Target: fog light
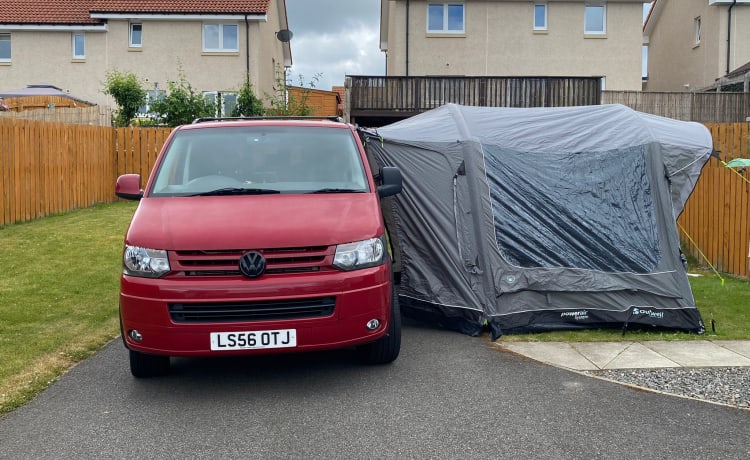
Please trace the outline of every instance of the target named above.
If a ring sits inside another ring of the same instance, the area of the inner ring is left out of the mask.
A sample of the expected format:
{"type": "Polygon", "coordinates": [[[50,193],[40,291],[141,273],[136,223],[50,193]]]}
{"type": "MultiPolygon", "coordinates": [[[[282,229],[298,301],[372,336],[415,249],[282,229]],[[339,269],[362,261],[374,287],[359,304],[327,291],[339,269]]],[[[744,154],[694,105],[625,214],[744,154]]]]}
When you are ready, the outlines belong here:
{"type": "Polygon", "coordinates": [[[377,329],[380,325],[380,321],[377,319],[372,319],[367,322],[366,327],[368,330],[372,331],[377,329]]]}
{"type": "Polygon", "coordinates": [[[129,336],[133,341],[138,342],[142,342],[143,338],[140,332],[136,330],[130,330],[129,332],[129,336]]]}

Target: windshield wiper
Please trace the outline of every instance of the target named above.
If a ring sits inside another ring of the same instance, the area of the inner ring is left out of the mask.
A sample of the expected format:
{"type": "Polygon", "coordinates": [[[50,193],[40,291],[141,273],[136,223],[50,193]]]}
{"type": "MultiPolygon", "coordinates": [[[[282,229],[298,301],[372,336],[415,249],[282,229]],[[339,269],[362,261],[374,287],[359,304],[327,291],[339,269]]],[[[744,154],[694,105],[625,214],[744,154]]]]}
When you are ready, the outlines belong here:
{"type": "Polygon", "coordinates": [[[324,188],[316,190],[306,193],[312,194],[335,193],[363,193],[366,191],[361,190],[342,188],[324,188]]]}
{"type": "Polygon", "coordinates": [[[222,188],[210,191],[193,194],[188,196],[212,196],[235,195],[249,195],[272,194],[277,194],[281,193],[279,190],[256,188],[228,187],[229,188],[222,188]]]}

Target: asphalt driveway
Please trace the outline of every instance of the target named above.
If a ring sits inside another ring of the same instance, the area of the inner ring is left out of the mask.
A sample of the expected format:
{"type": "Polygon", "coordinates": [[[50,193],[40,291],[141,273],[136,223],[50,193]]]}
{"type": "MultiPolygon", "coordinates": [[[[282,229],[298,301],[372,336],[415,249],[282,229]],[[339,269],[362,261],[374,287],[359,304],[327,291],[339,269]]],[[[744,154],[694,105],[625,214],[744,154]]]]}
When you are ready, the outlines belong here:
{"type": "Polygon", "coordinates": [[[75,368],[29,404],[0,419],[0,459],[33,458],[347,458],[527,458],[550,459],[573,458],[703,458],[744,459],[750,457],[750,413],[699,402],[638,391],[518,357],[488,345],[488,341],[406,322],[402,353],[393,365],[370,367],[358,365],[349,351],[270,357],[210,360],[176,360],[172,376],[150,380],[135,380],[129,375],[126,351],[118,340],[75,368]]]}

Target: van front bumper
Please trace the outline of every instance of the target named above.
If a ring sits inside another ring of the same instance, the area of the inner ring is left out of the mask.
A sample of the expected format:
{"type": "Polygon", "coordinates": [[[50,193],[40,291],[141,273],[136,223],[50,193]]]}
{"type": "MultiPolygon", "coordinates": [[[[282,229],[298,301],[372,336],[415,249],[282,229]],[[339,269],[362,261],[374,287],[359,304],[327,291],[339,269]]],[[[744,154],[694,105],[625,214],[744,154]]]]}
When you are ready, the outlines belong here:
{"type": "Polygon", "coordinates": [[[322,273],[266,276],[256,279],[237,277],[219,279],[210,277],[194,278],[151,279],[123,275],[121,279],[120,308],[123,338],[127,347],[133,350],[150,354],[174,356],[206,356],[275,353],[332,349],[369,343],[382,337],[387,330],[390,319],[391,285],[390,263],[379,266],[350,272],[331,271],[322,273]],[[296,331],[296,346],[289,348],[266,348],[227,350],[211,350],[211,334],[289,330],[296,331]],[[267,315],[270,319],[260,319],[252,310],[255,305],[306,304],[307,299],[334,301],[332,311],[323,310],[294,317],[284,313],[267,315]],[[222,308],[238,305],[249,315],[239,314],[240,319],[213,316],[212,306],[222,308]],[[206,313],[205,319],[199,315],[188,317],[175,313],[176,306],[201,306],[197,310],[206,313]],[[378,320],[379,326],[372,331],[366,325],[374,319],[378,320]]]}

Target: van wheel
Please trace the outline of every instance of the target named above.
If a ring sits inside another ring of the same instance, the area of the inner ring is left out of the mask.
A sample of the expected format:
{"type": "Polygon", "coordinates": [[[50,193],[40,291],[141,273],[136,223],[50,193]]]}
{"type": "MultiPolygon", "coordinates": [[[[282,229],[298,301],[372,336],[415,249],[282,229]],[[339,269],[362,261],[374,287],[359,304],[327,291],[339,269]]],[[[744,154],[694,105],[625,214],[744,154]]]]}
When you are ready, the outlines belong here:
{"type": "Polygon", "coordinates": [[[388,330],[385,336],[372,343],[357,347],[357,355],[360,361],[369,364],[386,364],[395,360],[399,355],[401,343],[401,314],[395,284],[392,288],[391,313],[391,317],[388,330]]]}
{"type": "Polygon", "coordinates": [[[154,355],[146,354],[131,350],[129,350],[130,366],[131,374],[137,378],[145,378],[165,375],[169,372],[170,366],[170,360],[169,356],[154,355]]]}

